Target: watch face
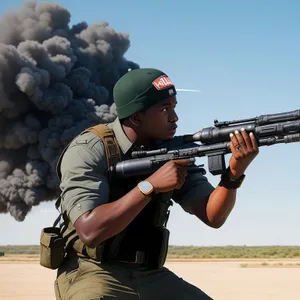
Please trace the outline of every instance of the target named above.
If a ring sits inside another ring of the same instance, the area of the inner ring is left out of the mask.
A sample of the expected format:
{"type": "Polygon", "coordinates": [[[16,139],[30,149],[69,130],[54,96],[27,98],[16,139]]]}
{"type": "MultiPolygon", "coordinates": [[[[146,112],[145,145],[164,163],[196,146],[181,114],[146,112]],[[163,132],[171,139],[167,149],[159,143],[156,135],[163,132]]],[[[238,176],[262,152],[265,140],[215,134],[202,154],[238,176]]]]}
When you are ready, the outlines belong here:
{"type": "Polygon", "coordinates": [[[146,192],[150,192],[152,190],[152,186],[149,182],[145,181],[141,181],[143,182],[140,182],[140,186],[143,191],[146,192]]]}

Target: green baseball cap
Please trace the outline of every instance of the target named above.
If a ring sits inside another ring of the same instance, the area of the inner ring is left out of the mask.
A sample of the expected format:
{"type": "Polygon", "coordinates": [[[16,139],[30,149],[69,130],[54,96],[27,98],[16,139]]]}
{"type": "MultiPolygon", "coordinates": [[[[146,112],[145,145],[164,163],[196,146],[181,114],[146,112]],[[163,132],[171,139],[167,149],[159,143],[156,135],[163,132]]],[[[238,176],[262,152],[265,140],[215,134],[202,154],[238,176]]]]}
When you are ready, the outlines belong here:
{"type": "Polygon", "coordinates": [[[164,99],[177,94],[175,87],[168,76],[163,72],[157,69],[151,68],[142,68],[138,69],[135,69],[128,72],[119,79],[115,85],[113,91],[113,95],[119,120],[123,119],[132,115],[137,112],[142,111],[164,99]]]}

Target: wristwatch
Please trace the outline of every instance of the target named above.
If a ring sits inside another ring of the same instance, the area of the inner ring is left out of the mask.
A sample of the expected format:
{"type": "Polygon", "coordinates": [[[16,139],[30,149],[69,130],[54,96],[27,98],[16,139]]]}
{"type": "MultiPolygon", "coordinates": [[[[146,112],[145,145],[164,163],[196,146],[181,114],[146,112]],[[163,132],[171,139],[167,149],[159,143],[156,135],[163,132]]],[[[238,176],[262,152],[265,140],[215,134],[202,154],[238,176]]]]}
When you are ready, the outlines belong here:
{"type": "Polygon", "coordinates": [[[146,181],[142,181],[138,183],[138,187],[141,192],[142,193],[147,196],[148,196],[154,191],[154,187],[153,186],[150,182],[146,181]]]}
{"type": "Polygon", "coordinates": [[[230,176],[230,171],[229,166],[226,171],[226,172],[221,175],[221,179],[219,185],[220,186],[230,189],[235,189],[239,188],[242,184],[244,180],[245,176],[245,174],[241,175],[239,178],[235,179],[230,176]]]}

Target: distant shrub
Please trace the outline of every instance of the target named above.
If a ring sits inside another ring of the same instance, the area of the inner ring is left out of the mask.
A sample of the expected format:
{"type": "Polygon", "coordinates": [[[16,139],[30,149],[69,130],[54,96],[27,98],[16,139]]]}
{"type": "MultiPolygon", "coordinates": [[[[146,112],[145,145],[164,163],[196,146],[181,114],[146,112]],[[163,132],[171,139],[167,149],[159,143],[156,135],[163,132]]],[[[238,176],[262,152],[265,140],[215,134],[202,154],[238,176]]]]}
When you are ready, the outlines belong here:
{"type": "MultiPolygon", "coordinates": [[[[170,245],[167,259],[168,258],[181,259],[179,258],[196,259],[233,259],[240,258],[238,259],[255,258],[300,258],[300,246],[228,246],[218,247],[182,246],[170,245]]],[[[39,254],[40,250],[39,245],[26,245],[22,246],[16,245],[9,245],[5,246],[0,246],[0,257],[1,253],[5,254],[26,254],[30,255],[35,254],[39,254]]]]}

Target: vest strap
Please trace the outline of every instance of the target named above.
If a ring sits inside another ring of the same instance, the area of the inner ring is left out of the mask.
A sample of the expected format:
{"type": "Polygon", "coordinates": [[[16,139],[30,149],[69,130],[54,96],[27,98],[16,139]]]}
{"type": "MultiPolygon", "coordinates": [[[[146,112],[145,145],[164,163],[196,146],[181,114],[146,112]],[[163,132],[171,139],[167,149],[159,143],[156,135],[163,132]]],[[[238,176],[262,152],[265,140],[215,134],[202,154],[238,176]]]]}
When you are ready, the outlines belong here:
{"type": "MultiPolygon", "coordinates": [[[[80,255],[87,256],[95,260],[101,260],[104,246],[105,242],[101,245],[99,247],[91,248],[84,245],[79,238],[74,227],[71,223],[62,209],[58,218],[54,221],[56,226],[60,218],[64,215],[64,223],[65,229],[63,234],[66,244],[66,248],[73,248],[80,255]]],[[[105,124],[98,124],[98,125],[90,127],[85,130],[81,133],[90,132],[94,133],[102,139],[104,144],[107,161],[107,165],[108,169],[115,164],[121,160],[121,152],[117,141],[112,130],[105,124]]],[[[60,169],[62,157],[68,148],[70,144],[64,149],[59,158],[57,165],[57,175],[61,181],[61,174],[60,169]]],[[[55,205],[58,210],[61,205],[61,197],[58,197],[56,201],[55,205]]]]}
{"type": "Polygon", "coordinates": [[[99,136],[103,140],[105,148],[107,161],[108,169],[112,166],[114,165],[121,160],[121,154],[119,146],[114,134],[113,133],[111,129],[107,126],[103,124],[99,124],[97,125],[89,128],[84,131],[88,132],[92,132],[99,136]]]}

